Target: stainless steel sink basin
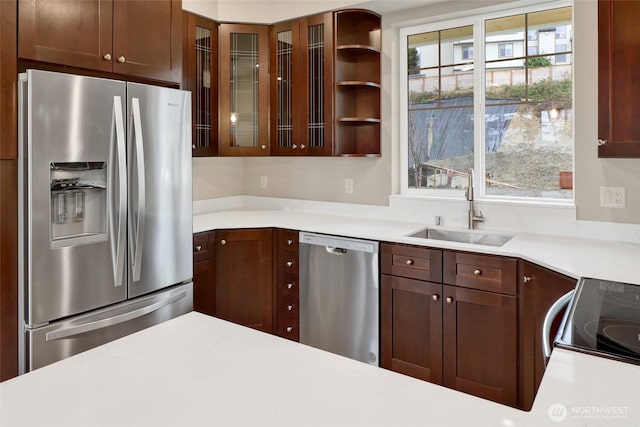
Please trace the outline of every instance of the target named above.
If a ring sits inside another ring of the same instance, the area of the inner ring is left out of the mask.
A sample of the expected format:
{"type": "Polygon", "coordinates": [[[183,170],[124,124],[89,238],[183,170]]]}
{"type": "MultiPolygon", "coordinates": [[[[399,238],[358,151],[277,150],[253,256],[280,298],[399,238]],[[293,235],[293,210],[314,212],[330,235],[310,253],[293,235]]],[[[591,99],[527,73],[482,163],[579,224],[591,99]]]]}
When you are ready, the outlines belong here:
{"type": "Polygon", "coordinates": [[[512,235],[492,234],[479,232],[444,230],[426,228],[406,236],[408,237],[415,237],[428,239],[448,241],[474,244],[492,246],[498,247],[503,245],[513,237],[512,235]]]}

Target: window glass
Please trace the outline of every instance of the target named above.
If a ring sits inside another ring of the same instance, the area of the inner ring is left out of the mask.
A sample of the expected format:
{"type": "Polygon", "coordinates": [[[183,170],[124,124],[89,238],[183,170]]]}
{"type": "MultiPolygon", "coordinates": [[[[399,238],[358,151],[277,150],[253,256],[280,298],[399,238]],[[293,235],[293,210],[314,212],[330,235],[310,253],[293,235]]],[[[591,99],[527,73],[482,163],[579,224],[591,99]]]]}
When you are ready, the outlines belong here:
{"type": "Polygon", "coordinates": [[[473,165],[474,97],[473,52],[473,26],[463,26],[440,31],[417,34],[408,37],[408,57],[418,62],[409,65],[408,87],[409,93],[408,124],[408,184],[410,188],[466,188],[466,181],[460,171],[466,171],[473,165]]]}
{"type": "MultiPolygon", "coordinates": [[[[484,184],[475,190],[477,196],[532,198],[543,199],[573,199],[573,192],[566,177],[573,173],[573,134],[572,7],[563,7],[499,17],[469,19],[474,25],[424,26],[428,31],[405,31],[408,53],[406,136],[407,141],[406,164],[407,189],[423,189],[426,194],[440,194],[443,189],[464,190],[467,186],[469,168],[476,167],[476,182],[484,184]],[[479,41],[484,49],[481,55],[473,55],[479,41]],[[473,83],[484,78],[484,87],[478,87],[473,83]]],[[[458,193],[446,193],[459,197],[458,193]]]]}

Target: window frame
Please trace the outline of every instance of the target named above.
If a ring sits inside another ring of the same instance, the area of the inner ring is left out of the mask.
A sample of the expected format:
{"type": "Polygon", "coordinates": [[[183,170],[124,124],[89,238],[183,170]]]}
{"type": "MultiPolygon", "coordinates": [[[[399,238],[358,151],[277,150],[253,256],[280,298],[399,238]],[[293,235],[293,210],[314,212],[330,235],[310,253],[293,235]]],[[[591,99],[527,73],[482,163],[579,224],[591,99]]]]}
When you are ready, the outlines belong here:
{"type": "MultiPolygon", "coordinates": [[[[400,196],[417,196],[428,199],[442,199],[451,200],[464,199],[466,191],[450,189],[409,188],[408,183],[409,156],[408,151],[408,94],[408,70],[406,54],[408,47],[408,37],[419,33],[438,31],[469,25],[474,25],[473,44],[474,56],[472,60],[474,64],[474,76],[474,152],[473,167],[476,172],[473,181],[476,200],[516,205],[522,204],[548,206],[575,206],[575,188],[571,199],[564,199],[487,195],[486,191],[485,180],[477,178],[485,173],[485,107],[484,98],[486,81],[484,73],[486,65],[485,24],[488,20],[504,17],[566,7],[572,7],[571,27],[575,26],[575,9],[573,0],[563,0],[551,4],[544,1],[519,7],[513,5],[483,13],[481,9],[476,14],[446,18],[437,16],[419,23],[413,21],[405,26],[398,26],[399,64],[399,86],[400,180],[400,196]],[[476,63],[483,65],[477,68],[476,63]]],[[[575,120],[572,125],[573,143],[573,169],[575,173],[575,120]]],[[[572,75],[572,84],[573,88],[572,103],[575,107],[575,69],[572,75]]],[[[525,54],[529,42],[527,33],[524,38],[525,54]]],[[[572,69],[576,65],[572,59],[572,69]]]]}
{"type": "Polygon", "coordinates": [[[508,58],[513,58],[514,56],[513,51],[514,53],[514,43],[512,42],[504,42],[502,43],[498,43],[498,57],[499,59],[508,58]],[[507,53],[507,46],[511,47],[510,48],[509,51],[510,51],[508,55],[507,53]]]}

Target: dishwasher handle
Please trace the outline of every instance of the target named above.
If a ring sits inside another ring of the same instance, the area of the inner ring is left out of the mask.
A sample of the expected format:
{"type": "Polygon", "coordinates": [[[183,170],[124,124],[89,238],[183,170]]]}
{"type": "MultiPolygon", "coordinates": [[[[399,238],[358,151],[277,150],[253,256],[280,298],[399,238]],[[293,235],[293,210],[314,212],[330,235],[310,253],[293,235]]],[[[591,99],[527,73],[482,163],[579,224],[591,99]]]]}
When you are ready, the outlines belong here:
{"type": "Polygon", "coordinates": [[[343,255],[347,253],[347,249],[342,248],[338,248],[331,246],[325,246],[325,248],[326,252],[327,252],[334,255],[343,255]]]}

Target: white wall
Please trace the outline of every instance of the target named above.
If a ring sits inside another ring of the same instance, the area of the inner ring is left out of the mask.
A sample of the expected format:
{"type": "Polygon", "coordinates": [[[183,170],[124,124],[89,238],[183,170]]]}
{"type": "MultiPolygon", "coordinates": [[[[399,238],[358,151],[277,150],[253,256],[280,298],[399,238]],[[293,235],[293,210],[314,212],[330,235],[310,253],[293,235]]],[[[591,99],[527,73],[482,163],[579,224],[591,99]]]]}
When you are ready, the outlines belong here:
{"type": "MultiPolygon", "coordinates": [[[[414,25],[427,19],[434,20],[459,16],[479,7],[489,7],[512,2],[511,0],[446,1],[408,10],[383,13],[382,54],[382,157],[374,159],[364,158],[276,158],[214,159],[216,167],[194,167],[198,189],[194,181],[194,197],[205,198],[241,194],[380,205],[388,205],[388,195],[399,194],[399,130],[398,43],[397,26],[402,25],[414,25]],[[344,178],[354,179],[354,193],[350,195],[344,193],[344,178]],[[263,174],[268,177],[268,189],[260,189],[260,178],[263,174]],[[231,177],[236,177],[242,184],[231,182],[231,177]],[[238,171],[244,165],[244,173],[238,171]]],[[[575,98],[575,195],[578,219],[585,220],[640,224],[640,159],[597,159],[597,30],[597,0],[576,0],[574,6],[575,98]],[[622,186],[626,187],[627,209],[599,208],[599,186],[622,186]]],[[[219,1],[220,10],[232,11],[232,5],[223,3],[238,3],[233,8],[236,18],[227,15],[228,20],[248,21],[255,11],[247,9],[249,2],[235,0],[231,2],[219,1]]],[[[311,13],[313,9],[328,3],[310,0],[301,2],[307,6],[300,15],[311,13]]],[[[288,8],[291,2],[267,2],[252,5],[263,11],[269,8],[266,4],[285,3],[288,8]]],[[[374,2],[384,10],[390,7],[389,2],[374,2]]],[[[185,5],[205,0],[185,0],[185,5]]]]}

